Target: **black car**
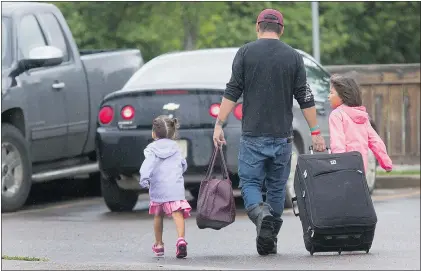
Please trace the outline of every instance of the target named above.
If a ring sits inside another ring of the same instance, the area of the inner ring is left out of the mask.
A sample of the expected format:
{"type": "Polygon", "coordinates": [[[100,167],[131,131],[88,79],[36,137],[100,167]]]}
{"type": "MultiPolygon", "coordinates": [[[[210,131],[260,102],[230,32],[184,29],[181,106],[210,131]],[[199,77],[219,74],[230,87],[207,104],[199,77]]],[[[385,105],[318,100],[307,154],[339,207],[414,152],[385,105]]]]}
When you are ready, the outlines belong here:
{"type": "MultiPolygon", "coordinates": [[[[181,126],[178,135],[178,144],[188,163],[188,169],[185,175],[185,185],[194,197],[197,197],[200,182],[208,165],[213,148],[213,131],[215,119],[219,112],[219,105],[227,83],[231,75],[232,62],[238,48],[223,48],[171,53],[160,56],[147,63],[135,73],[122,89],[106,96],[101,105],[98,117],[98,126],[96,136],[97,153],[101,176],[102,194],[109,209],[113,211],[129,211],[134,207],[141,189],[139,183],[139,169],[144,159],[143,150],[152,141],[151,136],[152,120],[159,115],[169,115],[178,118],[181,126]]],[[[326,104],[329,88],[329,75],[312,57],[301,51],[297,50],[303,56],[309,82],[315,96],[318,116],[322,134],[328,142],[328,110],[326,104]]],[[[241,133],[242,105],[241,98],[225,124],[224,131],[227,145],[223,148],[233,186],[238,187],[237,167],[239,142],[241,133]]],[[[304,153],[311,143],[308,126],[297,103],[295,103],[293,109],[294,153],[304,153]]],[[[286,207],[290,206],[290,199],[294,194],[292,187],[295,164],[294,163],[287,186],[286,207]]]]}

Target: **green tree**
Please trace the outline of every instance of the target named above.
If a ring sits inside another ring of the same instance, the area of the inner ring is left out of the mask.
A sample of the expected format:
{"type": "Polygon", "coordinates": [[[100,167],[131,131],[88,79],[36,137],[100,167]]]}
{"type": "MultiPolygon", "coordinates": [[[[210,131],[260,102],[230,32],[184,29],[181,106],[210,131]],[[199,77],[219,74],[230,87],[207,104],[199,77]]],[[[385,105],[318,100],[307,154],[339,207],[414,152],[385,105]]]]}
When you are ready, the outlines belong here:
{"type": "MultiPolygon", "coordinates": [[[[139,48],[146,60],[170,51],[223,47],[237,47],[256,39],[255,24],[258,13],[265,8],[275,8],[283,12],[285,28],[282,40],[294,47],[312,53],[312,26],[310,2],[271,2],[267,1],[247,2],[174,2],[55,2],[66,18],[78,45],[82,49],[107,48],[139,48]]],[[[351,64],[419,62],[420,53],[420,2],[320,2],[321,59],[323,64],[351,64]]]]}

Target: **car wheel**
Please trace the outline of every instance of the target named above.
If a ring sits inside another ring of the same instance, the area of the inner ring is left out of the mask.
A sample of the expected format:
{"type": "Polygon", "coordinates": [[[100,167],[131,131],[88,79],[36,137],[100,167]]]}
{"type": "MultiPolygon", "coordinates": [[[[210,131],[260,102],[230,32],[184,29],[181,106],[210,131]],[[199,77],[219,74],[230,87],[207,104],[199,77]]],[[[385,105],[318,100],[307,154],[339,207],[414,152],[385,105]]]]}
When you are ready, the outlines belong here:
{"type": "Polygon", "coordinates": [[[198,197],[200,188],[200,186],[196,186],[198,187],[191,187],[189,190],[190,193],[193,198],[194,199],[189,200],[189,202],[192,208],[196,208],[197,206],[198,197]]]}
{"type": "Polygon", "coordinates": [[[1,205],[2,212],[13,212],[19,210],[25,203],[28,197],[32,184],[31,176],[32,172],[32,165],[30,159],[28,143],[20,131],[12,125],[8,124],[2,124],[1,127],[2,140],[1,147],[1,166],[2,189],[1,205]]]}
{"type": "Polygon", "coordinates": [[[119,212],[132,211],[137,202],[138,198],[138,192],[134,191],[126,190],[120,188],[117,184],[115,180],[105,174],[101,173],[101,190],[105,203],[109,209],[114,212],[119,212]]]}
{"type": "Polygon", "coordinates": [[[198,187],[191,188],[189,191],[192,197],[197,200],[199,194],[200,186],[196,186],[198,187]]]}
{"type": "Polygon", "coordinates": [[[377,161],[374,155],[371,150],[369,150],[368,155],[368,167],[366,175],[367,184],[369,189],[370,194],[372,194],[375,188],[376,180],[376,175],[377,161]]]}
{"type": "Polygon", "coordinates": [[[285,208],[291,208],[292,206],[292,199],[295,195],[294,186],[295,168],[296,170],[297,161],[299,153],[295,143],[294,141],[292,148],[291,165],[291,169],[287,182],[286,187],[285,204],[285,208]]]}

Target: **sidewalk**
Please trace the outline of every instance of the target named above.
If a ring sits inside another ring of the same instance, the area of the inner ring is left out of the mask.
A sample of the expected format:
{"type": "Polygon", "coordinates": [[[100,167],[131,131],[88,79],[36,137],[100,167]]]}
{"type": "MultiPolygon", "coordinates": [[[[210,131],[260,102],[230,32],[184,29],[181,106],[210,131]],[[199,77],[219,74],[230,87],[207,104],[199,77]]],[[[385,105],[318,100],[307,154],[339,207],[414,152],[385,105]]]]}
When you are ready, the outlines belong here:
{"type": "Polygon", "coordinates": [[[420,187],[420,165],[394,165],[393,171],[389,174],[387,173],[385,174],[382,168],[378,167],[377,171],[376,184],[376,188],[387,189],[394,189],[414,187],[420,187]]]}

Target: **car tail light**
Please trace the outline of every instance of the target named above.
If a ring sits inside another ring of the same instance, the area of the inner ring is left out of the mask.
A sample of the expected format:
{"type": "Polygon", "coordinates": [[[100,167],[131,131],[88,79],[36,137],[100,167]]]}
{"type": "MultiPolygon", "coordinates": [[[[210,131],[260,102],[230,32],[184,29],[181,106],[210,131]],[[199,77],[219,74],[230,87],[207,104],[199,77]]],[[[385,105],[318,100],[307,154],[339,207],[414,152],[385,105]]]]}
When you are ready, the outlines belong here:
{"type": "Polygon", "coordinates": [[[220,108],[220,104],[212,104],[209,109],[209,113],[212,117],[217,118],[217,117],[219,114],[220,108]]]}
{"type": "Polygon", "coordinates": [[[236,105],[236,107],[234,109],[233,113],[235,117],[239,120],[241,120],[243,115],[243,107],[241,102],[240,104],[236,105]]]}
{"type": "Polygon", "coordinates": [[[124,107],[123,108],[121,111],[121,117],[125,120],[130,120],[134,117],[135,113],[135,111],[133,107],[129,105],[128,105],[124,107]]]}
{"type": "Polygon", "coordinates": [[[99,122],[102,124],[109,124],[113,119],[114,112],[111,106],[105,106],[101,108],[98,115],[99,122]]]}

